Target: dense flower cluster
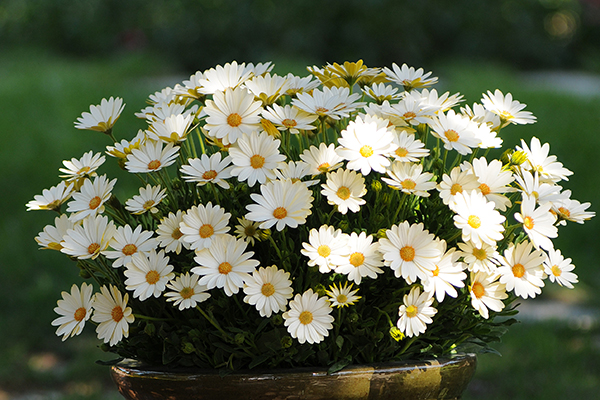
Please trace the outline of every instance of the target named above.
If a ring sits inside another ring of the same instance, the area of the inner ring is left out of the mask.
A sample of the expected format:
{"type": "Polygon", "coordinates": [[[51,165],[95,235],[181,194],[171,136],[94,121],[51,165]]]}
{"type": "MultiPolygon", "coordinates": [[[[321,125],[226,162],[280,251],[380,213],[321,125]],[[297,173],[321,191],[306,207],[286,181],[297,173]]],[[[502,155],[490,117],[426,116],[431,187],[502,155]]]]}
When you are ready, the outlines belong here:
{"type": "Polygon", "coordinates": [[[42,248],[60,251],[76,261],[83,277],[91,281],[62,294],[55,311],[61,316],[53,321],[62,340],[79,334],[89,320],[96,324],[97,336],[119,355],[154,362],[233,368],[264,365],[326,364],[336,369],[350,363],[449,353],[465,343],[484,345],[494,339],[495,316],[513,314],[510,304],[516,297],[527,298],[539,295],[547,280],[571,288],[577,280],[571,261],[552,245],[559,226],[571,222],[581,223],[595,215],[559,185],[572,174],[549,151],[549,145],[534,137],[495,159],[486,156],[503,145],[499,132],[508,125],[532,124],[537,119],[509,94],[486,92],[479,103],[459,107],[463,96],[429,89],[438,79],[413,67],[368,68],[361,62],[309,67],[309,77],[272,75],[272,64],[228,64],[194,74],[182,83],[150,95],[150,105],[135,115],[148,124],[131,139],[116,140],[112,130],[124,107],[122,98],[104,99],[79,118],[74,127],[103,132],[114,141],[105,152],[117,160],[122,169],[139,177],[143,185],[122,204],[112,192],[118,181],[97,173],[106,156],[92,151],[63,163],[61,182],[27,203],[28,209],[55,210],[60,215],[35,238],[42,248]]]}

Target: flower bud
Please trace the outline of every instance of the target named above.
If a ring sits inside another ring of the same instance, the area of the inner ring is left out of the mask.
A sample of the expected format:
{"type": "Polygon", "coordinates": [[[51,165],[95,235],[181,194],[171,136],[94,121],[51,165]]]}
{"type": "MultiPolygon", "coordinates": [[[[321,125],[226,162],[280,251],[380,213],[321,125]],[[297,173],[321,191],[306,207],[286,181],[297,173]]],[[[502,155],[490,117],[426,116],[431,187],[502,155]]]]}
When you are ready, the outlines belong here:
{"type": "Polygon", "coordinates": [[[281,348],[286,349],[284,348],[289,348],[292,346],[293,342],[291,337],[290,336],[286,336],[282,338],[281,338],[280,342],[281,344],[281,348]]]}
{"type": "Polygon", "coordinates": [[[193,344],[189,342],[183,342],[181,346],[181,350],[186,354],[190,354],[195,352],[195,348],[193,344]]]}
{"type": "Polygon", "coordinates": [[[394,327],[391,327],[389,331],[390,335],[395,341],[399,341],[403,340],[405,336],[397,327],[393,326],[394,327]]]}

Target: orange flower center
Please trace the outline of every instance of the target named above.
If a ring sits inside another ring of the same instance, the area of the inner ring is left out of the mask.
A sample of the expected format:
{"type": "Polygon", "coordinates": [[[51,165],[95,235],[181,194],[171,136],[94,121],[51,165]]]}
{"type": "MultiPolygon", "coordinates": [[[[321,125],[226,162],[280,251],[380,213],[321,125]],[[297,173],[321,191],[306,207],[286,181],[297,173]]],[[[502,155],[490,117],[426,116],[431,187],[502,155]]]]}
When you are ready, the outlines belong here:
{"type": "Polygon", "coordinates": [[[83,307],[81,307],[77,309],[74,314],[74,319],[79,322],[83,320],[85,317],[87,313],[86,309],[83,307]]]}
{"type": "Polygon", "coordinates": [[[458,193],[462,193],[463,191],[462,185],[458,184],[459,183],[455,183],[451,186],[450,191],[451,195],[455,195],[458,193]]]}
{"type": "Polygon", "coordinates": [[[407,190],[411,190],[415,189],[416,185],[416,183],[411,179],[407,178],[401,182],[402,188],[407,190]]]}
{"type": "Polygon", "coordinates": [[[257,154],[254,154],[250,159],[250,163],[251,167],[255,169],[259,169],[263,167],[265,163],[265,158],[257,154]]]}
{"type": "Polygon", "coordinates": [[[214,233],[214,228],[209,224],[203,224],[199,229],[199,236],[203,239],[205,239],[213,235],[214,233]]]}
{"type": "Polygon", "coordinates": [[[323,173],[328,171],[331,165],[329,163],[325,162],[325,163],[320,164],[317,168],[319,171],[323,173]]]}
{"type": "Polygon", "coordinates": [[[159,281],[160,277],[160,275],[157,271],[153,270],[152,270],[147,273],[145,278],[147,283],[151,285],[155,284],[159,281]]]}
{"type": "Polygon", "coordinates": [[[561,276],[562,272],[558,265],[553,265],[551,269],[552,274],[557,277],[561,276]]]}
{"type": "Polygon", "coordinates": [[[558,210],[561,215],[566,218],[569,218],[570,216],[570,212],[567,208],[563,207],[559,207],[558,210]]]}
{"type": "Polygon", "coordinates": [[[340,186],[342,187],[339,187],[336,193],[338,197],[342,200],[346,200],[351,197],[350,196],[351,193],[349,188],[345,186],[340,186]]]}
{"type": "Polygon", "coordinates": [[[439,275],[440,271],[439,267],[437,264],[436,267],[432,272],[433,276],[436,277],[439,275]]]}
{"type": "Polygon", "coordinates": [[[172,232],[171,237],[176,240],[180,239],[183,235],[179,228],[177,228],[172,232]]]}
{"type": "Polygon", "coordinates": [[[97,208],[101,203],[102,201],[100,197],[98,196],[96,196],[92,198],[89,203],[89,208],[93,210],[97,208]]]}
{"type": "Polygon", "coordinates": [[[472,286],[471,289],[472,292],[475,297],[479,299],[485,295],[485,289],[483,285],[479,282],[475,282],[472,286]]]}
{"type": "Polygon", "coordinates": [[[411,119],[416,117],[416,114],[414,112],[410,111],[408,112],[407,112],[402,116],[406,119],[411,119]]]}
{"type": "Polygon", "coordinates": [[[185,287],[179,292],[180,296],[184,299],[188,299],[192,297],[195,293],[193,288],[189,287],[185,287]]]}
{"type": "Polygon", "coordinates": [[[88,249],[88,254],[93,254],[97,253],[101,246],[97,243],[93,243],[89,245],[87,251],[88,249]]]}
{"type": "Polygon", "coordinates": [[[525,269],[523,265],[519,263],[516,263],[512,268],[513,275],[517,278],[522,278],[525,274],[525,269]]]}
{"type": "Polygon", "coordinates": [[[282,219],[286,217],[287,215],[287,210],[283,207],[277,207],[273,212],[273,216],[277,219],[282,219]]]}
{"type": "Polygon", "coordinates": [[[155,204],[155,201],[153,200],[147,200],[142,206],[144,210],[148,210],[152,208],[155,204]]]}
{"type": "Polygon", "coordinates": [[[307,311],[303,311],[298,317],[301,324],[306,325],[310,324],[313,320],[313,315],[311,312],[307,311]]]}
{"type": "Polygon", "coordinates": [[[454,130],[451,129],[446,131],[445,130],[444,134],[448,141],[451,142],[457,142],[459,139],[459,134],[454,130]]]}
{"type": "Polygon", "coordinates": [[[361,253],[359,252],[355,252],[350,255],[349,259],[350,265],[351,263],[354,267],[358,267],[360,266],[364,263],[365,259],[364,255],[361,253]]]}
{"type": "Polygon", "coordinates": [[[218,269],[219,273],[226,275],[232,271],[232,266],[231,264],[227,262],[222,262],[224,263],[219,264],[218,269]]]}
{"type": "Polygon", "coordinates": [[[214,170],[210,170],[208,171],[207,171],[202,174],[202,178],[205,180],[212,180],[217,177],[217,172],[214,170]]]}
{"type": "Polygon", "coordinates": [[[478,187],[483,195],[486,196],[491,193],[491,189],[490,188],[487,184],[483,183],[478,187]]]}
{"type": "Polygon", "coordinates": [[[525,227],[526,228],[530,230],[533,229],[534,225],[534,221],[532,217],[528,216],[524,218],[523,224],[525,227]]]}
{"type": "Polygon", "coordinates": [[[235,113],[231,113],[227,118],[227,124],[231,126],[232,127],[238,127],[242,122],[242,118],[239,114],[235,113]]]}
{"type": "Polygon", "coordinates": [[[161,162],[158,160],[153,160],[148,163],[147,168],[150,170],[156,170],[161,167],[161,162]]]}
{"type": "Polygon", "coordinates": [[[114,321],[118,323],[124,316],[124,314],[122,309],[120,306],[116,306],[112,309],[111,313],[111,317],[114,321]]]}
{"type": "Polygon", "coordinates": [[[137,252],[137,247],[133,244],[126,244],[122,249],[122,253],[127,256],[130,256],[137,252]]]}
{"type": "Polygon", "coordinates": [[[284,119],[281,124],[288,128],[293,127],[294,127],[298,124],[297,123],[295,120],[291,119],[284,119]]]}
{"type": "Polygon", "coordinates": [[[261,288],[261,292],[264,296],[268,297],[273,295],[275,293],[275,289],[273,285],[274,284],[268,283],[264,283],[261,288]]]}
{"type": "Polygon", "coordinates": [[[410,262],[414,260],[415,256],[415,249],[411,246],[404,246],[404,247],[400,249],[400,256],[403,261],[410,262]]]}

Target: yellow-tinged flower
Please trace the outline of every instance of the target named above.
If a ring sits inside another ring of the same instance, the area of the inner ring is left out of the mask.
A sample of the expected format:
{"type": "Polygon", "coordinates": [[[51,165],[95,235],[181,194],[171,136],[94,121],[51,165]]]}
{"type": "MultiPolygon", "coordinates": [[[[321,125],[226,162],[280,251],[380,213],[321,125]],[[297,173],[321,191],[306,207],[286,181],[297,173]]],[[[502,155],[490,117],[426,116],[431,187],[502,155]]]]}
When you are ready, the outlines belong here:
{"type": "Polygon", "coordinates": [[[343,286],[339,283],[337,287],[336,284],[331,285],[326,292],[330,299],[329,300],[332,306],[337,308],[353,305],[362,297],[356,295],[359,289],[352,290],[353,284],[352,282],[349,287],[347,281],[343,286]]]}
{"type": "Polygon", "coordinates": [[[124,108],[123,99],[110,97],[108,100],[102,98],[101,105],[90,105],[90,112],[85,112],[79,117],[75,123],[75,129],[92,130],[109,134],[124,108]]]}

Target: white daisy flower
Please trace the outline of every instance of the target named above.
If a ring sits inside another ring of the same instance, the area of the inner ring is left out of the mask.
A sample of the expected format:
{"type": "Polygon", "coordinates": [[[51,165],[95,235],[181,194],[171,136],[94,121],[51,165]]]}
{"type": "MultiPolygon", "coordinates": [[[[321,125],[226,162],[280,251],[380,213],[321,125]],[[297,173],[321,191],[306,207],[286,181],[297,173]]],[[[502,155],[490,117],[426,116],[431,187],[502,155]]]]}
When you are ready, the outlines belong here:
{"type": "Polygon", "coordinates": [[[34,210],[53,210],[57,211],[60,210],[61,205],[70,198],[73,192],[74,186],[73,182],[67,184],[66,182],[62,181],[56,186],[54,186],[49,189],[44,189],[41,195],[35,195],[33,200],[29,201],[27,204],[27,211],[34,210]]]}
{"type": "Polygon", "coordinates": [[[203,302],[212,296],[208,293],[206,293],[207,287],[198,283],[200,276],[193,274],[186,273],[177,277],[173,280],[167,283],[166,287],[171,290],[164,293],[167,302],[173,302],[173,306],[178,306],[180,311],[190,308],[194,308],[197,304],[203,302]]]}
{"type": "Polygon", "coordinates": [[[290,309],[283,314],[284,323],[291,337],[295,338],[302,344],[306,342],[311,344],[321,342],[328,334],[333,327],[332,323],[335,319],[330,315],[333,310],[328,301],[327,297],[320,297],[310,289],[309,289],[301,295],[297,294],[289,304],[290,309]]]}
{"type": "Polygon", "coordinates": [[[502,225],[506,218],[496,210],[494,209],[495,203],[487,201],[485,197],[479,192],[474,191],[463,193],[457,193],[449,204],[449,206],[456,214],[454,217],[455,226],[462,230],[462,238],[463,242],[472,241],[476,246],[480,247],[482,243],[486,243],[495,247],[496,242],[503,239],[504,226],[502,225]]]}
{"type": "Polygon", "coordinates": [[[142,230],[142,226],[138,225],[133,231],[130,225],[118,226],[113,237],[109,243],[109,247],[113,250],[104,250],[101,254],[110,259],[114,259],[112,267],[117,268],[130,262],[133,255],[139,253],[147,254],[157,246],[157,240],[152,238],[154,232],[150,231],[142,230]]]}
{"type": "Polygon", "coordinates": [[[375,83],[370,86],[366,86],[362,88],[363,93],[368,96],[374,100],[379,104],[381,104],[385,101],[389,101],[398,100],[402,95],[401,93],[397,93],[399,88],[394,88],[393,86],[382,83],[375,83]]]}
{"type": "Polygon", "coordinates": [[[57,301],[57,306],[53,311],[61,316],[52,321],[52,326],[57,326],[56,335],[61,336],[63,341],[69,338],[80,334],[85,326],[85,322],[90,318],[92,311],[92,302],[93,286],[83,282],[81,289],[76,285],[72,285],[70,293],[64,291],[61,293],[62,299],[57,301]]]}
{"type": "Polygon", "coordinates": [[[83,112],[81,116],[77,118],[77,122],[75,122],[75,128],[85,130],[92,130],[105,133],[110,133],[114,125],[124,108],[123,99],[110,97],[107,101],[104,97],[99,105],[90,105],[90,112],[83,112]]]}
{"type": "Polygon", "coordinates": [[[83,155],[80,159],[73,158],[69,161],[63,161],[64,168],[58,170],[65,175],[60,175],[61,178],[66,178],[66,182],[77,181],[86,177],[94,177],[97,175],[95,171],[105,162],[105,157],[99,153],[94,154],[92,150],[83,155]]]}
{"type": "Polygon", "coordinates": [[[438,78],[434,77],[429,78],[431,72],[424,73],[424,69],[420,68],[416,69],[405,64],[400,67],[394,63],[392,65],[392,69],[385,67],[382,70],[389,79],[401,86],[403,86],[405,91],[409,91],[413,89],[433,85],[437,82],[438,78]]]}
{"type": "Polygon", "coordinates": [[[197,182],[198,187],[210,182],[219,186],[224,189],[229,189],[231,185],[225,180],[231,178],[231,171],[233,167],[231,165],[231,157],[227,156],[222,159],[221,153],[217,152],[209,157],[207,154],[202,154],[200,158],[188,159],[188,165],[182,165],[180,169],[182,176],[186,182],[197,182]]]}
{"type": "Polygon", "coordinates": [[[488,126],[490,130],[497,131],[500,127],[501,122],[499,115],[492,112],[486,109],[482,104],[474,103],[472,109],[470,106],[466,105],[460,108],[460,112],[464,115],[468,116],[475,122],[479,124],[488,126]]]}
{"type": "Polygon", "coordinates": [[[319,117],[316,115],[310,114],[294,106],[288,105],[282,107],[277,104],[273,104],[262,111],[262,116],[273,123],[280,131],[289,130],[291,134],[296,134],[300,133],[300,130],[313,130],[317,128],[313,125],[310,125],[319,117]]]}
{"type": "Polygon", "coordinates": [[[488,163],[484,156],[480,158],[472,161],[473,172],[477,178],[480,184],[478,189],[488,200],[494,202],[496,208],[504,212],[511,204],[510,200],[502,194],[516,191],[516,188],[508,186],[515,180],[511,172],[503,169],[503,163],[499,160],[493,160],[488,163]]]}
{"type": "Polygon", "coordinates": [[[228,225],[231,214],[225,212],[225,210],[218,205],[213,206],[211,201],[205,205],[192,206],[183,216],[183,220],[180,224],[180,232],[184,235],[180,238],[184,243],[189,243],[192,250],[199,250],[210,247],[213,240],[220,235],[226,234],[231,229],[228,225]]]}
{"type": "Polygon", "coordinates": [[[289,179],[295,183],[300,181],[308,187],[310,187],[320,182],[317,180],[312,180],[302,181],[302,179],[310,174],[310,166],[306,163],[302,161],[289,161],[288,163],[282,162],[278,165],[278,168],[274,171],[276,176],[278,180],[284,180],[289,179]]]}
{"type": "Polygon", "coordinates": [[[539,174],[541,180],[555,183],[564,180],[568,180],[568,176],[572,175],[573,172],[563,167],[563,164],[557,161],[557,157],[553,155],[549,155],[550,145],[546,142],[543,146],[537,137],[532,137],[530,147],[522,138],[521,143],[521,147],[517,146],[516,151],[523,151],[527,157],[527,161],[521,164],[521,168],[535,172],[539,174]]]}
{"type": "Polygon", "coordinates": [[[177,254],[181,253],[182,247],[189,249],[191,244],[182,241],[183,234],[180,229],[180,224],[183,220],[184,212],[178,209],[177,213],[170,212],[168,216],[161,219],[156,231],[157,235],[157,241],[159,242],[159,246],[164,248],[165,252],[174,252],[177,254]]]}
{"type": "Polygon", "coordinates": [[[403,303],[399,308],[399,319],[397,323],[398,329],[408,337],[413,337],[425,332],[428,324],[433,322],[432,317],[438,312],[432,305],[434,298],[429,296],[427,292],[421,293],[419,287],[414,286],[408,294],[404,295],[403,303]]]}
{"type": "Polygon", "coordinates": [[[438,94],[436,89],[423,89],[421,92],[421,98],[423,99],[423,103],[440,111],[445,112],[455,106],[463,100],[463,96],[458,93],[452,95],[448,92],[446,92],[440,96],[438,94]]]}
{"type": "Polygon", "coordinates": [[[165,118],[153,122],[150,126],[147,132],[148,137],[152,140],[178,144],[186,139],[195,116],[194,114],[188,113],[188,115],[179,114],[175,115],[170,115],[165,118]]]}
{"type": "Polygon", "coordinates": [[[100,293],[94,294],[93,305],[94,313],[91,320],[99,324],[96,329],[99,339],[112,346],[121,341],[123,337],[127,338],[129,334],[129,324],[133,323],[135,319],[131,308],[127,306],[129,298],[127,293],[122,295],[115,286],[110,285],[110,289],[103,285],[100,289],[100,293]]]}
{"type": "Polygon", "coordinates": [[[206,285],[208,289],[219,288],[223,288],[226,295],[230,297],[234,294],[238,293],[239,289],[243,287],[244,282],[250,279],[251,274],[259,264],[258,260],[251,259],[255,252],[245,252],[247,245],[245,241],[237,239],[230,235],[222,235],[214,238],[211,247],[197,250],[194,259],[198,266],[192,268],[190,272],[202,276],[198,284],[206,285]]]}
{"type": "Polygon", "coordinates": [[[43,231],[39,233],[35,240],[42,249],[48,249],[61,251],[63,238],[67,233],[68,230],[73,228],[78,223],[68,218],[67,214],[63,214],[60,216],[55,218],[54,225],[46,225],[43,229],[43,231]]]}
{"type": "Polygon", "coordinates": [[[443,175],[441,180],[437,186],[440,197],[444,204],[448,205],[454,196],[458,193],[463,193],[477,189],[480,185],[480,184],[476,177],[472,172],[472,170],[461,171],[461,167],[455,167],[450,171],[450,175],[446,174],[443,175]]]}
{"type": "Polygon", "coordinates": [[[202,71],[198,71],[191,75],[188,80],[184,80],[180,85],[175,86],[174,90],[178,95],[195,99],[200,99],[204,97],[204,94],[200,90],[202,86],[201,80],[205,79],[204,75],[202,71]]]}
{"type": "Polygon", "coordinates": [[[403,130],[394,136],[394,142],[397,146],[396,150],[392,153],[392,157],[401,162],[420,162],[420,159],[429,155],[429,150],[425,147],[424,143],[417,139],[415,139],[415,135],[405,130],[403,130]]]}
{"type": "Polygon", "coordinates": [[[216,92],[213,96],[213,100],[207,100],[205,108],[203,110],[207,114],[206,123],[204,127],[210,137],[222,140],[225,145],[234,143],[245,134],[248,135],[257,130],[260,124],[261,103],[254,100],[254,96],[249,91],[244,88],[237,88],[235,89],[229,89],[224,92],[216,92]]]}
{"type": "Polygon", "coordinates": [[[153,296],[158,298],[166,288],[166,284],[176,276],[173,272],[173,266],[169,264],[169,257],[165,255],[163,249],[158,252],[153,249],[147,253],[137,252],[133,254],[130,261],[126,264],[124,274],[127,278],[125,281],[126,289],[134,292],[133,297],[143,301],[153,296]]]}
{"type": "Polygon", "coordinates": [[[396,277],[401,277],[409,284],[413,284],[418,278],[422,281],[427,279],[428,273],[435,270],[437,264],[441,259],[443,252],[434,235],[425,230],[422,223],[410,225],[406,220],[398,225],[393,225],[390,229],[386,230],[386,237],[379,239],[379,250],[383,255],[384,265],[389,266],[394,272],[396,277]]]}
{"type": "Polygon", "coordinates": [[[310,166],[310,172],[313,176],[330,172],[342,166],[343,158],[338,155],[334,144],[327,145],[323,143],[320,143],[319,148],[311,145],[309,149],[305,149],[303,153],[300,155],[300,159],[310,166]]]}
{"type": "Polygon", "coordinates": [[[347,243],[348,253],[341,264],[335,268],[335,272],[347,275],[348,280],[355,282],[358,286],[361,282],[363,277],[368,277],[372,279],[376,279],[378,274],[383,273],[383,270],[378,267],[383,266],[382,254],[379,251],[379,242],[373,243],[373,236],[361,231],[359,236],[356,232],[352,232],[347,239],[347,243]]]}
{"type": "Polygon", "coordinates": [[[536,122],[536,118],[530,111],[521,111],[527,106],[515,100],[514,101],[511,93],[507,93],[505,97],[500,90],[496,89],[494,93],[490,91],[483,95],[481,102],[486,109],[498,115],[502,122],[502,126],[506,126],[510,123],[515,124],[531,124],[536,122]]]}
{"type": "Polygon", "coordinates": [[[366,176],[373,170],[383,173],[390,164],[388,157],[396,150],[396,146],[393,142],[394,136],[392,132],[387,129],[388,120],[383,120],[367,115],[363,119],[358,115],[354,121],[350,121],[346,129],[341,132],[341,138],[337,139],[340,145],[336,150],[339,156],[348,161],[347,168],[353,170],[360,170],[362,174],[366,176]]]}
{"type": "Polygon", "coordinates": [[[470,281],[469,290],[471,298],[471,303],[474,309],[478,311],[483,318],[488,319],[489,317],[489,310],[500,312],[505,306],[502,300],[508,298],[505,284],[498,282],[499,275],[486,273],[485,271],[480,271],[476,273],[472,272],[470,276],[470,281]]]}
{"type": "MultiPolygon", "coordinates": [[[[464,267],[462,263],[458,262],[461,252],[457,252],[454,247],[445,252],[440,261],[436,264],[436,268],[432,271],[427,271],[426,278],[423,282],[423,288],[424,292],[429,293],[433,298],[434,294],[438,302],[442,302],[446,294],[451,297],[455,298],[459,295],[455,288],[460,288],[464,287],[464,280],[468,277],[463,271],[464,267]]],[[[443,251],[446,247],[445,242],[441,242],[443,251]]]]}
{"type": "Polygon", "coordinates": [[[305,112],[323,117],[327,116],[338,121],[341,118],[348,118],[351,112],[355,111],[358,108],[366,104],[357,101],[362,95],[359,93],[350,94],[349,88],[345,87],[331,87],[333,88],[324,87],[322,91],[318,89],[314,89],[311,93],[298,93],[296,98],[292,100],[292,105],[297,107],[305,112]]]}
{"type": "Polygon", "coordinates": [[[279,149],[280,141],[275,139],[265,132],[257,133],[253,132],[249,135],[243,134],[236,144],[230,148],[229,152],[233,165],[230,173],[242,182],[246,180],[249,186],[253,186],[258,182],[263,185],[267,180],[276,178],[274,170],[278,165],[278,163],[285,160],[285,156],[279,153],[279,149]]]}
{"type": "Polygon", "coordinates": [[[154,214],[158,212],[157,206],[166,196],[166,188],[162,190],[160,185],[154,187],[149,184],[144,188],[139,188],[139,195],[136,195],[126,201],[125,206],[126,210],[136,215],[140,215],[148,211],[154,214]]]}
{"type": "Polygon", "coordinates": [[[95,259],[102,251],[106,250],[116,230],[114,223],[104,216],[99,215],[89,217],[84,219],[82,224],[73,226],[73,228],[68,230],[61,243],[62,247],[61,252],[80,259],[95,259]]]}
{"type": "Polygon", "coordinates": [[[383,104],[385,114],[390,116],[390,120],[396,125],[400,126],[405,125],[409,126],[411,125],[416,126],[420,124],[425,124],[430,123],[435,114],[436,109],[425,104],[419,93],[418,92],[405,94],[403,97],[398,103],[390,105],[386,103],[383,104]]]}
{"type": "Polygon", "coordinates": [[[590,211],[586,211],[591,205],[589,202],[581,203],[577,200],[570,198],[571,194],[571,190],[565,190],[563,193],[565,197],[552,203],[552,211],[555,212],[559,220],[559,225],[566,225],[566,221],[575,222],[581,224],[595,216],[595,212],[590,211]]]}
{"type": "Polygon", "coordinates": [[[255,76],[244,83],[245,87],[254,95],[256,99],[262,101],[263,106],[271,105],[287,91],[288,81],[283,77],[273,74],[267,73],[260,76],[255,76]]]}
{"type": "Polygon", "coordinates": [[[340,229],[335,230],[333,226],[322,225],[318,230],[313,228],[309,232],[308,243],[302,243],[303,249],[299,250],[302,254],[309,258],[308,266],[318,266],[321,273],[327,273],[334,269],[338,266],[345,262],[344,258],[349,254],[350,250],[348,246],[348,235],[344,234],[340,229]]]}
{"type": "Polygon", "coordinates": [[[252,221],[261,222],[260,229],[268,229],[275,225],[276,229],[280,231],[286,226],[294,228],[305,223],[307,216],[311,214],[311,208],[313,199],[311,191],[301,182],[294,183],[290,180],[283,181],[272,181],[260,186],[261,194],[249,194],[255,204],[246,205],[246,209],[250,212],[244,217],[252,221]]]}
{"type": "Polygon", "coordinates": [[[479,148],[485,149],[496,148],[502,148],[503,139],[497,136],[498,132],[497,130],[493,130],[489,124],[483,123],[475,123],[474,133],[479,142],[479,148]]]}
{"type": "Polygon", "coordinates": [[[300,77],[290,73],[285,77],[288,82],[288,88],[287,86],[286,94],[292,97],[296,96],[299,93],[312,91],[320,86],[320,81],[316,79],[313,75],[309,75],[305,77],[300,77]]]}
{"type": "Polygon", "coordinates": [[[253,272],[252,276],[245,281],[243,290],[246,295],[244,298],[244,302],[255,306],[262,317],[270,318],[273,313],[277,313],[285,309],[288,301],[293,296],[293,290],[291,287],[290,273],[280,269],[274,265],[266,268],[261,267],[253,272]]]}
{"type": "Polygon", "coordinates": [[[488,274],[495,274],[498,263],[499,254],[496,247],[483,242],[478,246],[469,241],[465,243],[457,243],[464,261],[468,270],[475,273],[482,271],[488,274]]]}
{"type": "Polygon", "coordinates": [[[527,234],[530,240],[537,249],[542,248],[548,251],[555,247],[550,239],[558,237],[558,230],[555,224],[557,217],[550,212],[551,203],[547,203],[536,208],[536,197],[523,194],[521,205],[521,212],[514,215],[515,219],[523,225],[523,229],[527,234]]]}
{"type": "Polygon", "coordinates": [[[325,291],[329,297],[329,301],[332,307],[336,307],[340,308],[353,305],[362,297],[356,295],[359,289],[352,290],[353,284],[351,283],[349,287],[347,281],[343,286],[340,284],[336,285],[335,283],[328,288],[330,289],[325,291]]]}
{"type": "Polygon", "coordinates": [[[432,135],[442,140],[445,150],[456,150],[459,154],[464,155],[472,153],[472,149],[479,147],[480,141],[476,136],[477,125],[468,118],[460,114],[456,114],[454,110],[450,110],[445,114],[441,112],[437,114],[437,118],[433,119],[430,123],[432,135]]]}
{"type": "Polygon", "coordinates": [[[204,71],[203,77],[198,79],[197,82],[200,88],[198,90],[199,92],[207,95],[225,91],[226,89],[238,87],[252,76],[253,70],[245,67],[247,66],[243,63],[238,65],[236,61],[231,62],[233,63],[228,63],[223,66],[219,65],[214,68],[204,71]]]}
{"type": "Polygon", "coordinates": [[[543,264],[547,256],[543,251],[534,249],[531,242],[525,241],[514,245],[512,242],[509,247],[504,251],[504,256],[500,258],[501,265],[498,269],[498,273],[501,274],[500,283],[506,284],[506,289],[525,299],[532,296],[532,298],[541,293],[541,289],[544,285],[543,279],[545,278],[544,268],[543,264]]]}
{"type": "Polygon", "coordinates": [[[551,282],[555,282],[562,286],[572,289],[574,287],[573,284],[578,282],[578,278],[576,274],[572,272],[575,267],[572,263],[572,258],[566,258],[566,260],[559,249],[552,249],[548,251],[548,256],[544,262],[544,271],[548,276],[551,282]]]}
{"type": "Polygon", "coordinates": [[[346,214],[349,210],[353,212],[358,212],[361,206],[367,202],[362,198],[367,192],[364,181],[364,177],[359,173],[349,170],[343,169],[327,173],[327,178],[326,183],[320,185],[323,187],[321,193],[326,196],[329,204],[337,206],[337,210],[342,214],[346,214]]]}
{"type": "Polygon", "coordinates": [[[143,130],[139,130],[136,136],[132,140],[128,141],[124,139],[119,142],[114,143],[114,146],[106,146],[106,153],[110,156],[125,160],[128,155],[132,153],[133,149],[138,149],[146,140],[146,134],[143,130]]]}
{"type": "Polygon", "coordinates": [[[528,170],[520,170],[519,174],[515,174],[515,180],[522,193],[527,195],[534,196],[538,204],[542,205],[548,202],[552,203],[566,198],[565,193],[560,194],[561,187],[557,185],[543,182],[540,182],[538,172],[534,171],[534,173],[528,170]]]}
{"type": "Polygon", "coordinates": [[[255,244],[255,240],[259,238],[261,222],[257,222],[248,220],[243,217],[238,219],[239,224],[235,226],[235,230],[236,236],[239,239],[245,240],[248,244],[253,245],[255,244]]]}
{"type": "Polygon", "coordinates": [[[417,164],[407,163],[396,161],[392,164],[391,168],[386,171],[389,177],[382,177],[381,179],[393,188],[397,189],[407,194],[410,194],[421,197],[430,197],[428,192],[436,187],[436,182],[432,180],[434,177],[432,173],[427,172],[423,173],[423,164],[417,164]]]}
{"type": "Polygon", "coordinates": [[[156,142],[149,140],[137,148],[132,149],[130,154],[126,157],[125,168],[132,173],[147,173],[157,171],[169,166],[175,163],[180,148],[172,143],[168,143],[164,148],[162,142],[156,142]]]}
{"type": "Polygon", "coordinates": [[[104,212],[104,203],[110,199],[113,189],[117,179],[109,181],[105,174],[95,178],[93,182],[90,179],[86,178],[80,190],[72,195],[73,200],[68,203],[66,212],[71,212],[70,218],[75,221],[79,221],[89,216],[94,216],[104,212]]]}

